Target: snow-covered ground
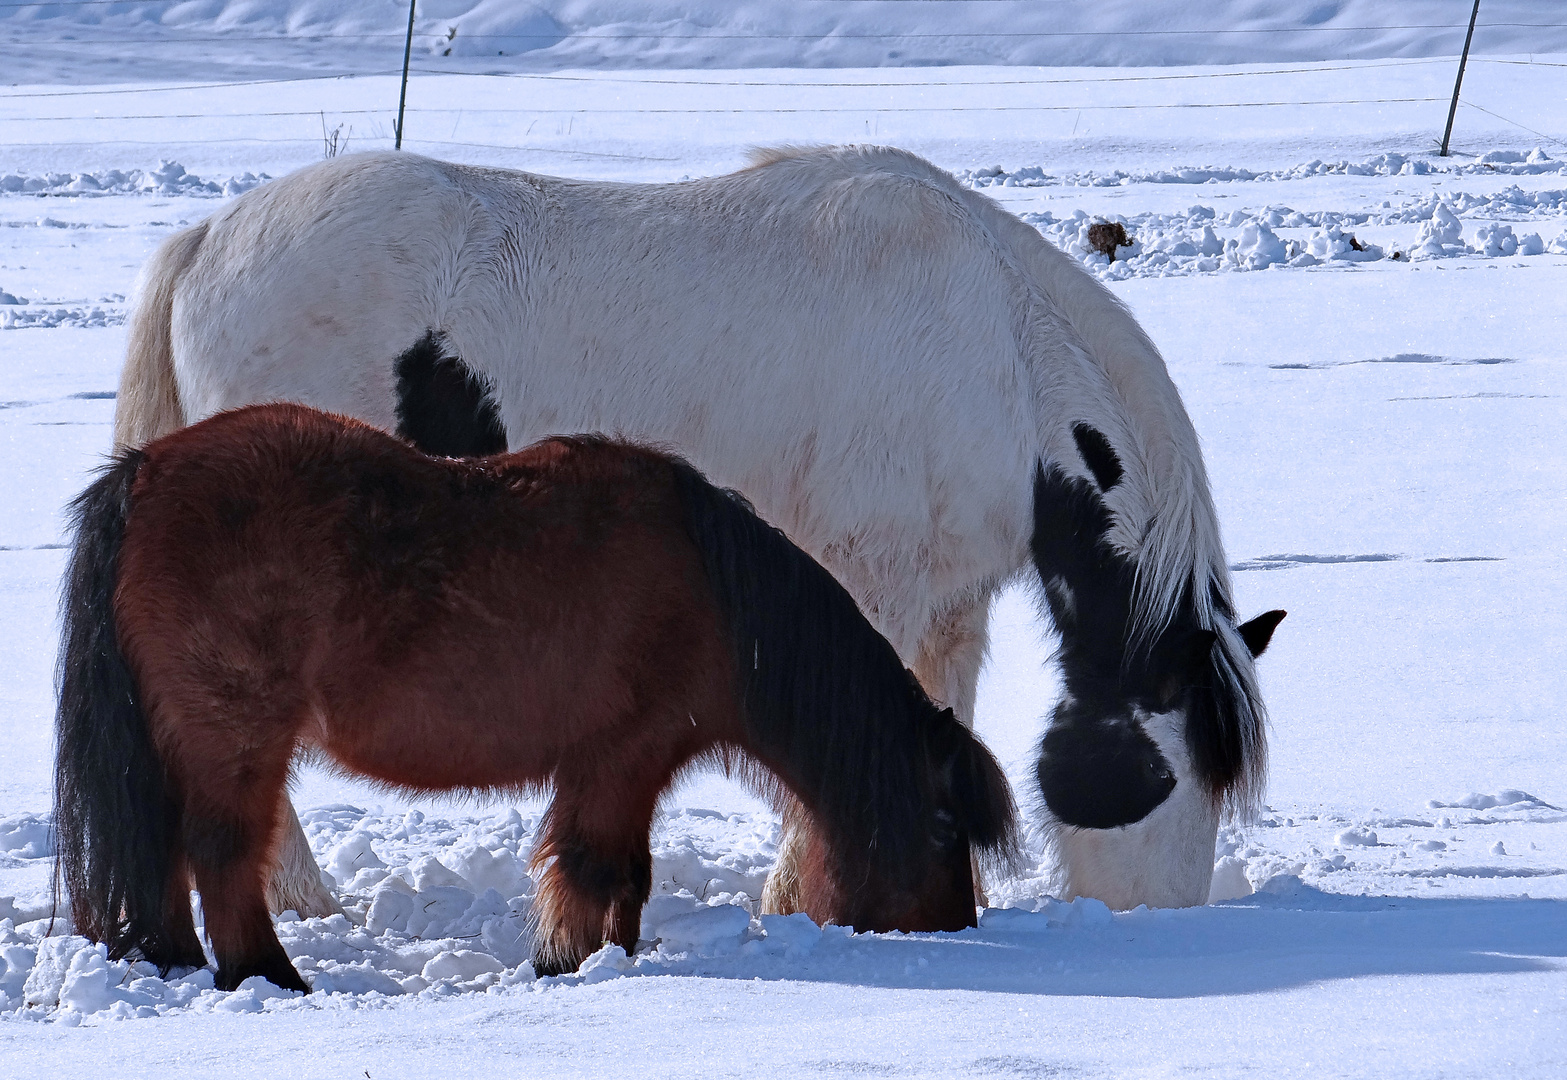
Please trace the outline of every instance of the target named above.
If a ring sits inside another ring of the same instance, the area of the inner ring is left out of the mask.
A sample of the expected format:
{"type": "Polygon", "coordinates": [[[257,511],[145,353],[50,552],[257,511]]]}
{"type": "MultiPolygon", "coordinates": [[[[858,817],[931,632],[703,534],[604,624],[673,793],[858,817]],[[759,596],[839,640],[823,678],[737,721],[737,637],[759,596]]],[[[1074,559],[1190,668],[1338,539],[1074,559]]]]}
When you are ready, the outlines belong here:
{"type": "MultiPolygon", "coordinates": [[[[918,61],[875,55],[850,31],[969,32],[1155,28],[1144,4],[1065,5],[892,3],[685,6],[539,3],[529,10],[575,31],[504,70],[453,50],[465,74],[421,73],[410,88],[409,146],[418,152],[565,174],[666,181],[733,168],[754,143],[877,140],[918,150],[1000,200],[1110,283],[1159,342],[1203,437],[1244,612],[1290,610],[1260,668],[1274,719],[1268,809],[1221,834],[1214,906],[1127,914],[1051,900],[1047,865],[996,885],[979,929],[956,935],[860,935],[749,915],[774,852],[777,824],[764,806],[720,777],[697,777],[667,799],[655,835],[656,890],[636,956],[600,953],[580,975],[536,981],[526,965],[527,856],[541,807],[401,800],[317,771],[302,776],[294,798],[348,916],[281,926],[284,944],[318,988],[306,999],[258,986],[219,994],[204,973],[164,980],[47,928],[54,596],[63,559],[61,510],[108,444],[127,296],[137,268],[159,239],[251,187],[322,156],[323,129],[359,148],[388,147],[395,77],[305,78],[305,73],[385,69],[332,39],[378,19],[400,26],[397,4],[127,3],[0,9],[0,40],[26,43],[0,92],[0,945],[0,1076],[272,1070],[292,1075],[616,1074],[1010,1076],[1559,1076],[1567,1074],[1567,608],[1567,44],[1561,27],[1479,31],[1450,159],[1435,158],[1462,31],[1178,36],[1081,40],[1058,53],[977,54],[941,42],[943,59],[1161,64],[1145,68],[836,67],[918,61]],[[1082,246],[1085,222],[1121,220],[1136,243],[1111,263],[1082,246]],[[242,43],[175,40],[242,33],[322,38],[251,47],[252,67],[226,60],[242,43]],[[621,26],[661,26],[665,45],[635,55],[669,70],[636,71],[621,26]],[[83,41],[92,9],[102,12],[100,35],[174,42],[130,51],[83,41]],[[785,53],[740,34],[800,34],[785,53]],[[262,85],[188,86],[244,76],[282,79],[262,85]],[[690,26],[725,44],[697,56],[690,26]]],[[[1020,784],[1054,693],[1047,632],[1021,589],[997,602],[977,726],[1020,784]]],[[[1465,3],[1171,4],[1156,28],[1457,24],[1465,3]]],[[[1555,3],[1485,3],[1481,23],[1562,23],[1555,3]]],[[[429,14],[493,28],[525,8],[491,1],[429,14]]]]}

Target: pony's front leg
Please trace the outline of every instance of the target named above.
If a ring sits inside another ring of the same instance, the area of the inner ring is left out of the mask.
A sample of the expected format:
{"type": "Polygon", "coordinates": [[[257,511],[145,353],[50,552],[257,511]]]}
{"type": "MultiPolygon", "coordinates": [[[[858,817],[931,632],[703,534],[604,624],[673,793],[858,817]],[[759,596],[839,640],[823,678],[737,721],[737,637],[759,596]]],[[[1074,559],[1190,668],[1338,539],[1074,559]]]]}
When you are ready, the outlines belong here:
{"type": "Polygon", "coordinates": [[[626,781],[609,767],[604,781],[556,775],[557,792],[534,857],[535,866],[550,860],[542,875],[533,908],[535,932],[534,969],[541,976],[573,971],[605,942],[619,945],[629,954],[636,950],[642,910],[651,890],[652,872],[649,831],[656,798],[670,774],[666,773],[655,788],[626,781]]]}

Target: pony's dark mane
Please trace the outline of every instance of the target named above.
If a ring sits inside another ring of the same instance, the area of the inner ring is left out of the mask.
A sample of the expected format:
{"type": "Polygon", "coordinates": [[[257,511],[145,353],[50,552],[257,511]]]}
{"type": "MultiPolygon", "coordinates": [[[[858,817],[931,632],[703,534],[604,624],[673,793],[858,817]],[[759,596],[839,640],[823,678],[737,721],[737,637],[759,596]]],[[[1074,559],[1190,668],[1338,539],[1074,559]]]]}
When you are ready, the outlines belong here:
{"type": "Polygon", "coordinates": [[[164,958],[175,948],[165,932],[163,883],[171,847],[164,769],[150,742],[134,679],[121,652],[113,620],[95,616],[112,608],[117,566],[132,487],[145,456],[137,449],[124,449],[99,470],[97,478],[70,506],[70,527],[75,539],[62,585],[61,618],[65,631],[57,669],[57,712],[54,827],[58,857],[54,885],[54,910],[61,911],[62,891],[69,895],[75,932],[108,943],[110,956],[117,959],[133,952],[164,958]]]}
{"type": "MultiPolygon", "coordinates": [[[[1254,681],[1234,662],[1233,649],[1245,647],[1234,630],[1232,605],[1219,582],[1187,583],[1175,613],[1152,639],[1142,643],[1136,633],[1137,568],[1133,561],[1113,548],[1107,538],[1114,522],[1101,492],[1089,481],[1040,462],[1035,471],[1032,555],[1060,641],[1059,658],[1068,695],[1114,694],[1143,704],[1156,703],[1165,691],[1163,681],[1179,671],[1187,710],[1185,736],[1192,765],[1215,801],[1244,808],[1259,788],[1265,771],[1265,711],[1254,681]],[[1182,671],[1188,642],[1202,630],[1218,633],[1205,663],[1195,671],[1182,671]],[[1203,588],[1217,625],[1209,625],[1199,614],[1193,590],[1203,588]]],[[[1119,479],[1120,469],[1102,436],[1090,428],[1073,433],[1097,480],[1119,479]]]]}
{"type": "Polygon", "coordinates": [[[691,537],[701,551],[708,580],[728,621],[748,730],[760,749],[838,843],[870,848],[885,867],[909,867],[916,845],[928,844],[930,823],[921,819],[924,755],[953,762],[951,781],[956,824],[976,847],[1001,850],[1011,845],[1015,815],[1008,787],[990,755],[947,710],[937,709],[890,645],[867,621],[845,588],[776,529],[759,518],[740,494],[714,487],[689,463],[676,459],[671,463],[691,537]]]}

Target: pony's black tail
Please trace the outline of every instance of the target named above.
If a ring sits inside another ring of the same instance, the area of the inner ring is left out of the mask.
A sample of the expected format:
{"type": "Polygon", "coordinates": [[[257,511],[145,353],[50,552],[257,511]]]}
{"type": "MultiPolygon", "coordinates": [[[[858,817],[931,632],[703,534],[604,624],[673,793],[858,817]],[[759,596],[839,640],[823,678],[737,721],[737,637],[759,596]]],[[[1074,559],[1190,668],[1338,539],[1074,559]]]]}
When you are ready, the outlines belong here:
{"type": "Polygon", "coordinates": [[[163,912],[171,853],[171,816],[161,764],[151,743],[135,682],[119,647],[113,606],[118,562],[133,484],[144,455],[137,449],[120,450],[70,508],[74,537],[61,600],[62,639],[57,672],[58,694],[54,821],[57,853],[54,906],[59,910],[62,884],[68,895],[75,932],[107,944],[113,959],[135,952],[165,965],[173,947],[164,928],[163,912]]]}
{"type": "Polygon", "coordinates": [[[854,840],[874,846],[884,858],[897,862],[928,841],[921,816],[922,768],[931,761],[944,772],[960,828],[982,849],[1011,849],[1016,815],[1005,776],[984,746],[947,711],[933,704],[889,643],[868,622],[847,590],[826,570],[755,513],[740,494],[716,488],[686,462],[675,461],[675,478],[691,537],[702,554],[709,583],[728,622],[750,735],[805,803],[854,840]]]}

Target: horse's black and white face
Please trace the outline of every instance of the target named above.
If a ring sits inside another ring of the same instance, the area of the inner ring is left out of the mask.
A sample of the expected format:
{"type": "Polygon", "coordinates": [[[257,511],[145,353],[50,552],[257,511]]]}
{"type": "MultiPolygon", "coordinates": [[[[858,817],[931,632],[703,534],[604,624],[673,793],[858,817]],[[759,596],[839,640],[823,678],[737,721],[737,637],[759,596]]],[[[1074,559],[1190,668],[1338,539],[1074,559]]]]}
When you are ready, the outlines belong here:
{"type": "Polygon", "coordinates": [[[1250,664],[1262,652],[1284,612],[1270,612],[1238,627],[1231,623],[1226,599],[1208,596],[1216,630],[1202,626],[1188,595],[1151,641],[1136,640],[1135,566],[1108,542],[1112,521],[1103,495],[1122,475],[1106,444],[1079,435],[1079,445],[1097,484],[1053,468],[1036,474],[1033,555],[1057,632],[1064,691],[1042,738],[1036,770],[1047,828],[1072,879],[1060,883],[1065,896],[1092,895],[1116,907],[1145,902],[1170,907],[1206,902],[1218,819],[1224,802],[1261,772],[1260,710],[1250,664]]]}
{"type": "MultiPolygon", "coordinates": [[[[1201,782],[1193,773],[1215,771],[1195,743],[1213,741],[1207,729],[1217,725],[1227,704],[1215,684],[1213,649],[1218,648],[1217,633],[1205,629],[1172,633],[1174,644],[1152,650],[1152,660],[1114,673],[1095,671],[1082,655],[1068,659],[1067,691],[1054,709],[1040,747],[1036,773],[1046,807],[1057,823],[1074,828],[1115,829],[1140,822],[1168,799],[1183,780],[1201,782]]],[[[1253,658],[1261,654],[1285,612],[1273,610],[1235,629],[1253,658]]]]}

